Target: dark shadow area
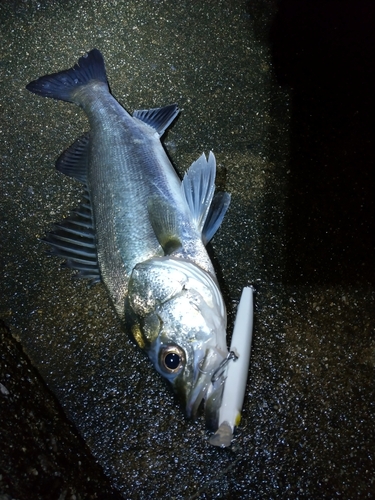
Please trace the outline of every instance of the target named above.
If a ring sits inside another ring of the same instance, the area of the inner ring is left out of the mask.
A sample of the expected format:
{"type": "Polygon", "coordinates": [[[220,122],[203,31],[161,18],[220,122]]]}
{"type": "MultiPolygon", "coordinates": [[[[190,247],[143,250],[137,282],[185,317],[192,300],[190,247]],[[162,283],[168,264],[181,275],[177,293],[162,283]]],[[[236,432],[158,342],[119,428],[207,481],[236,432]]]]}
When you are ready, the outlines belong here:
{"type": "Polygon", "coordinates": [[[96,462],[87,446],[72,423],[67,419],[54,395],[50,391],[28,359],[21,346],[12,336],[6,324],[0,318],[0,413],[1,417],[0,438],[1,445],[0,464],[0,498],[4,500],[15,498],[19,500],[41,500],[82,498],[89,500],[121,500],[121,495],[113,489],[101,466],[96,462]]]}
{"type": "Polygon", "coordinates": [[[314,283],[330,284],[368,282],[375,284],[375,239],[374,196],[375,192],[374,171],[374,49],[375,45],[374,6],[373,1],[315,1],[281,0],[271,31],[272,54],[279,84],[291,87],[291,102],[290,171],[286,226],[287,233],[285,281],[293,284],[314,283]]]}

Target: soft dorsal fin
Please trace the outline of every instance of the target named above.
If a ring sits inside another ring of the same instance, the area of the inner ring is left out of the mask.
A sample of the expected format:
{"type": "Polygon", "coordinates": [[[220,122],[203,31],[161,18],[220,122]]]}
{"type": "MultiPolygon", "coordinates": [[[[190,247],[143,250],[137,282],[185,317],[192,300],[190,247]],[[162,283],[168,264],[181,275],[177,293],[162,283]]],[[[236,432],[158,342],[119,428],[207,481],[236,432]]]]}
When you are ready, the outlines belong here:
{"type": "Polygon", "coordinates": [[[149,218],[156,237],[164,251],[165,255],[169,255],[183,246],[178,236],[178,230],[179,224],[176,213],[163,199],[157,196],[152,196],[148,202],[148,206],[149,218]]]}
{"type": "Polygon", "coordinates": [[[214,154],[210,152],[208,158],[203,153],[190,167],[186,173],[182,182],[182,191],[191,212],[197,228],[202,235],[202,241],[206,244],[210,241],[221,224],[230,202],[230,195],[227,193],[217,193],[214,198],[216,170],[216,162],[214,154]]]}
{"type": "Polygon", "coordinates": [[[142,121],[156,130],[160,137],[163,135],[166,130],[171,124],[175,119],[179,113],[179,110],[177,104],[172,104],[160,108],[156,108],[145,110],[137,110],[133,112],[133,117],[142,121]]]}
{"type": "Polygon", "coordinates": [[[85,184],[87,184],[87,171],[88,165],[89,143],[90,136],[88,131],[76,140],[70,147],[61,154],[56,163],[56,169],[66,175],[72,177],[85,184]]]}

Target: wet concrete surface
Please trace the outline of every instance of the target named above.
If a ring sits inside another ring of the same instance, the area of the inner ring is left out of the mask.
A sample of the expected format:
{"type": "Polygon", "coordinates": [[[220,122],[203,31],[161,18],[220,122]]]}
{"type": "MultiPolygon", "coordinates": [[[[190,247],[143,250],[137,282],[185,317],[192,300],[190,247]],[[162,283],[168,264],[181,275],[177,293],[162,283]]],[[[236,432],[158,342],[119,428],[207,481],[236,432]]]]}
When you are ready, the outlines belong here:
{"type": "Polygon", "coordinates": [[[96,463],[87,447],[75,428],[66,418],[60,406],[24,353],[21,346],[11,335],[5,324],[0,324],[1,343],[0,368],[1,383],[0,387],[1,429],[1,445],[2,451],[0,488],[2,500],[22,498],[52,498],[121,499],[121,495],[112,488],[101,467],[96,463]]]}
{"type": "MultiPolygon", "coordinates": [[[[334,76],[346,95],[358,94],[339,64],[330,76],[329,70],[342,53],[364,81],[371,76],[370,58],[362,54],[372,46],[366,35],[368,22],[361,23],[360,43],[342,44],[347,38],[346,23],[353,40],[359,39],[348,20],[351,10],[327,11],[315,1],[314,16],[307,8],[301,12],[295,2],[280,2],[278,17],[274,2],[175,2],[163,1],[2,2],[1,7],[1,208],[1,318],[24,349],[3,329],[1,367],[1,498],[127,498],[373,498],[375,445],[374,231],[373,214],[373,152],[366,133],[371,102],[363,86],[362,99],[340,99],[339,84],[333,101],[326,96],[336,88],[324,83],[334,76]],[[81,54],[95,46],[103,52],[112,93],[129,111],[176,102],[184,110],[164,141],[180,175],[204,151],[214,150],[219,164],[219,181],[232,195],[231,209],[210,248],[228,308],[230,334],[242,286],[253,284],[256,290],[254,344],[242,421],[231,450],[210,447],[203,421],[187,422],[172,394],[122,329],[103,288],[72,279],[71,271],[60,269],[58,259],[48,258],[38,238],[80,202],[80,186],[54,171],[54,161],[88,126],[82,111],[70,104],[34,97],[24,87],[36,77],[72,66],[81,54]],[[325,78],[312,80],[305,74],[309,67],[313,76],[326,69],[325,78]],[[314,45],[323,39],[317,59],[300,56],[315,54],[314,45]],[[333,211],[349,199],[349,212],[333,211]],[[341,180],[340,166],[344,157],[346,181],[341,180]],[[30,397],[32,390],[25,377],[33,381],[36,397],[30,397]],[[358,159],[358,169],[349,167],[358,159]]],[[[360,11],[367,20],[373,12],[360,2],[360,11]]]]}

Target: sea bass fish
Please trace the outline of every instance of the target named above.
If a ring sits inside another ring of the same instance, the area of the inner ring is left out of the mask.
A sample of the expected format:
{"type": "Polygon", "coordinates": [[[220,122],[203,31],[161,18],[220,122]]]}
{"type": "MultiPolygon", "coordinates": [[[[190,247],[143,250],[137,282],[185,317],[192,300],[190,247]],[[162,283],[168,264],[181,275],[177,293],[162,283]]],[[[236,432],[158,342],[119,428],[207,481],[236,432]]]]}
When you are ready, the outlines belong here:
{"type": "Polygon", "coordinates": [[[157,370],[171,385],[183,403],[187,417],[195,417],[204,399],[206,423],[215,430],[224,381],[223,369],[228,355],[226,340],[226,310],[213,267],[205,247],[220,225],[230,202],[229,193],[215,193],[216,162],[212,151],[207,158],[204,154],[191,165],[181,182],[160,141],[161,137],[180,112],[176,104],[155,109],[137,110],[131,116],[110,93],[102,54],[95,48],[80,59],[75,66],[67,70],[44,76],[28,84],[27,89],[35,94],[74,103],[82,107],[89,119],[90,129],[60,156],[56,164],[57,170],[80,181],[84,185],[85,199],[81,206],[45,237],[54,255],[65,259],[65,265],[77,271],[78,276],[96,282],[102,281],[107,288],[117,313],[141,349],[145,351],[157,370]]]}

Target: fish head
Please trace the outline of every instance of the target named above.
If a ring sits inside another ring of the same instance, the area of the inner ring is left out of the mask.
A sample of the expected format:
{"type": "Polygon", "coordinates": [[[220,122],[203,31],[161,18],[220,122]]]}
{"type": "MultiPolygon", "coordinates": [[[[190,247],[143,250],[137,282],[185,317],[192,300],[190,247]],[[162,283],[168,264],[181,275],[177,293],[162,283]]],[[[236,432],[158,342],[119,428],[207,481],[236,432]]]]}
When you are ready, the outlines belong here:
{"type": "Polygon", "coordinates": [[[152,258],[135,266],[130,279],[128,296],[129,304],[137,319],[133,333],[138,345],[146,351],[155,368],[170,384],[182,403],[188,418],[195,418],[203,400],[205,401],[204,410],[207,427],[214,429],[217,422],[224,382],[224,375],[221,368],[228,354],[226,343],[226,311],[221,293],[215,279],[196,265],[184,260],[171,257],[152,258]]]}

